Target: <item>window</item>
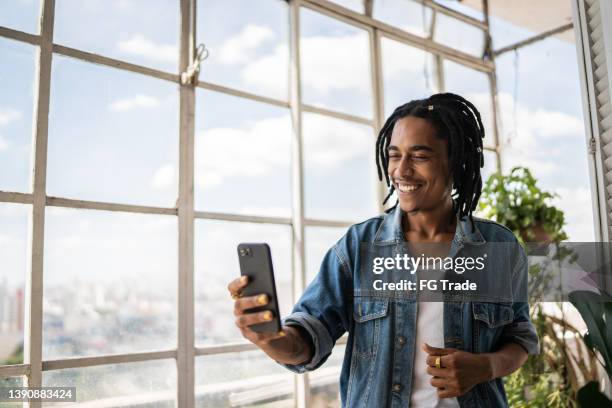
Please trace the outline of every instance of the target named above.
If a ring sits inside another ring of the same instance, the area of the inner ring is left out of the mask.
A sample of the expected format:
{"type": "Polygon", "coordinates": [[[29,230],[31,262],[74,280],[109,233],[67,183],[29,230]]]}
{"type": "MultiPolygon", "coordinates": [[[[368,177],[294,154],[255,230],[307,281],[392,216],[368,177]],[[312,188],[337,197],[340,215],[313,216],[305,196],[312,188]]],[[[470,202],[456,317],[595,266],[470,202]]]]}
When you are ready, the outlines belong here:
{"type": "MultiPolygon", "coordinates": [[[[351,224],[379,214],[382,197],[375,167],[374,142],[379,123],[395,106],[441,89],[439,61],[449,56],[442,50],[431,51],[412,36],[352,19],[309,1],[294,3],[278,0],[228,0],[187,0],[180,2],[157,0],[56,0],[53,24],[53,45],[50,56],[38,28],[40,0],[22,0],[0,4],[0,204],[0,334],[12,340],[1,347],[0,378],[6,383],[23,381],[38,364],[23,363],[23,341],[43,355],[42,385],[77,386],[80,400],[102,406],[187,406],[186,399],[194,397],[196,406],[226,406],[297,405],[294,383],[305,379],[288,372],[244,340],[235,326],[226,284],[240,275],[235,246],[241,242],[266,242],[271,245],[281,314],[289,314],[301,283],[313,280],[324,256],[351,224]],[[202,63],[197,84],[180,85],[181,44],[205,44],[210,54],[202,63]],[[42,303],[42,313],[32,315],[35,325],[24,327],[29,307],[42,303]],[[291,37],[299,42],[299,64],[290,60],[291,37]],[[43,282],[42,292],[26,293],[28,280],[43,282]],[[193,330],[194,344],[184,343],[179,327],[193,330]],[[192,360],[177,358],[194,345],[196,354],[192,360]],[[180,29],[181,21],[195,21],[195,30],[180,29]],[[298,229],[305,231],[304,243],[294,242],[298,229]],[[290,84],[292,68],[301,82],[290,84]],[[372,62],[381,59],[382,73],[372,62]],[[301,98],[291,93],[299,87],[301,98]]],[[[375,1],[374,18],[433,43],[429,37],[433,12],[418,1],[375,1]]],[[[342,337],[322,369],[308,375],[311,401],[323,405],[338,405],[338,380],[347,341],[342,337]]],[[[341,0],[334,2],[358,13],[366,12],[362,0],[341,0]]],[[[453,85],[453,67],[447,69],[446,86],[453,85]]],[[[478,85],[467,92],[489,92],[478,85]]]]}
{"type": "Polygon", "coordinates": [[[179,20],[179,11],[177,3],[163,0],[89,0],[85,2],[78,0],[56,0],[54,41],[59,44],[165,71],[176,72],[178,68],[179,20]]]}
{"type": "Polygon", "coordinates": [[[198,42],[206,44],[210,54],[203,64],[200,80],[230,87],[283,100],[288,100],[289,70],[289,48],[288,7],[284,0],[268,0],[258,1],[256,7],[250,0],[201,0],[198,4],[198,42]]]}
{"type": "Polygon", "coordinates": [[[30,166],[32,131],[32,108],[33,104],[32,95],[33,91],[34,63],[35,47],[0,38],[0,88],[4,91],[0,92],[0,190],[23,192],[30,192],[30,166]]]}
{"type": "Polygon", "coordinates": [[[368,32],[306,8],[301,8],[301,25],[300,54],[303,102],[310,105],[368,118],[372,118],[372,93],[369,43],[368,32]]]}
{"type": "Polygon", "coordinates": [[[0,334],[3,340],[0,346],[0,364],[21,364],[23,360],[25,289],[27,246],[27,234],[28,216],[32,206],[22,204],[0,203],[0,253],[1,265],[0,272],[0,334]]]}

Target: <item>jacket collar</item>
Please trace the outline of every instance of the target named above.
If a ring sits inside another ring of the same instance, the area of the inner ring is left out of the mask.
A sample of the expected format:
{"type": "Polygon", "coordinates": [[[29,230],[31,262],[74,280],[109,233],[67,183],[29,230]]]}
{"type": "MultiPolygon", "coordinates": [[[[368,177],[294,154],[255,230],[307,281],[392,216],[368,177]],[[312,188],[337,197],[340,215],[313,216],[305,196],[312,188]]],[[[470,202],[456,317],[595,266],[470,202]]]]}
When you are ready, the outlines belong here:
{"type": "MultiPolygon", "coordinates": [[[[390,242],[399,243],[405,241],[402,226],[402,217],[404,213],[397,203],[388,214],[387,212],[374,238],[374,242],[390,242]]],[[[461,219],[457,218],[457,226],[453,240],[453,243],[460,245],[466,244],[477,244],[486,243],[475,221],[474,229],[472,232],[472,226],[469,218],[465,217],[461,219]]]]}

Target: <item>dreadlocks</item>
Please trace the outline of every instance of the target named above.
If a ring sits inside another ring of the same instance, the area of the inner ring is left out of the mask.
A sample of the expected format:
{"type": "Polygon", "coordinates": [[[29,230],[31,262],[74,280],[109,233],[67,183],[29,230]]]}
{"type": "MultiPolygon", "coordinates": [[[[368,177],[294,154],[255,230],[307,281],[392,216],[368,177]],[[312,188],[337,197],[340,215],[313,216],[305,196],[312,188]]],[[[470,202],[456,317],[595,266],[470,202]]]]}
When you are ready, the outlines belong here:
{"type": "Polygon", "coordinates": [[[396,108],[392,115],[388,118],[379,133],[376,144],[376,161],[379,181],[384,177],[390,191],[383,202],[384,205],[394,192],[395,188],[391,182],[388,172],[388,148],[395,123],[400,119],[409,116],[422,118],[428,121],[435,127],[438,137],[448,140],[449,166],[453,184],[453,191],[452,195],[454,212],[461,218],[468,216],[474,229],[472,213],[476,208],[482,189],[482,181],[480,170],[484,163],[483,150],[483,140],[485,133],[480,114],[473,104],[462,97],[452,93],[439,93],[424,99],[414,100],[396,108]]]}

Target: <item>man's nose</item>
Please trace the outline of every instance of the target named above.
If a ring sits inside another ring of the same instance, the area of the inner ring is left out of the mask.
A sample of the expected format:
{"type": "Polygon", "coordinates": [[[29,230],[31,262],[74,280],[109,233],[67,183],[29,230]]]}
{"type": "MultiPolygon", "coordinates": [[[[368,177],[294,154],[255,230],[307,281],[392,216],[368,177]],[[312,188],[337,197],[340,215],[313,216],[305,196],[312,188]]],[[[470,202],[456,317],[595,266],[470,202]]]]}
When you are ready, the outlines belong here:
{"type": "Polygon", "coordinates": [[[398,171],[399,169],[400,176],[412,176],[414,173],[414,164],[410,157],[411,156],[405,155],[407,156],[402,157],[401,162],[400,160],[398,171]]]}

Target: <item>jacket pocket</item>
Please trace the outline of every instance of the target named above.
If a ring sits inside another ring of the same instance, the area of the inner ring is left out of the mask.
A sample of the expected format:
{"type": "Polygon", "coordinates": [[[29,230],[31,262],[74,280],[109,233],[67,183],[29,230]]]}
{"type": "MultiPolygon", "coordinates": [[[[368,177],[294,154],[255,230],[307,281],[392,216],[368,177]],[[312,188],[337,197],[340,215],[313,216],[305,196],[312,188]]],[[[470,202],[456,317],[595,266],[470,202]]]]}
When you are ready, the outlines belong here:
{"type": "Polygon", "coordinates": [[[365,358],[370,358],[376,354],[380,338],[381,328],[385,319],[389,312],[389,299],[377,299],[357,297],[354,300],[354,307],[353,316],[355,323],[354,352],[359,356],[365,358]]]}
{"type": "Polygon", "coordinates": [[[514,311],[510,303],[495,303],[473,302],[472,307],[474,319],[483,323],[490,328],[495,328],[509,324],[514,321],[514,311]]]}

